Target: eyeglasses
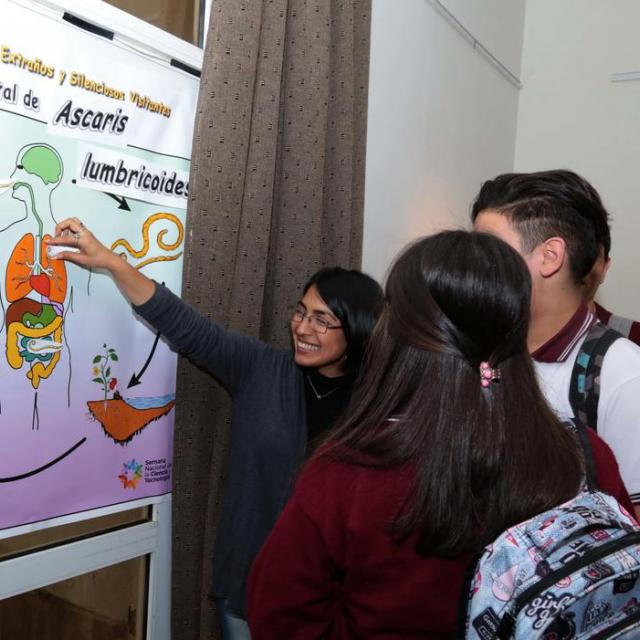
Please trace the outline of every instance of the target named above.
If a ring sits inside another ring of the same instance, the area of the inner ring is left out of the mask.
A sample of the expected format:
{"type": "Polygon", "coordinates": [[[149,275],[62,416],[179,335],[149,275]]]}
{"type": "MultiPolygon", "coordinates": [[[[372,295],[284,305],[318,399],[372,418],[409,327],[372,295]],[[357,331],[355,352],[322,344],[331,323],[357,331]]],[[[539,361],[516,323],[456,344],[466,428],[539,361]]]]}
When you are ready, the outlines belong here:
{"type": "Polygon", "coordinates": [[[328,330],[341,329],[343,325],[331,325],[329,321],[317,315],[310,313],[306,313],[306,311],[300,308],[296,308],[292,315],[292,321],[296,323],[300,323],[307,319],[308,319],[310,328],[315,332],[321,334],[326,334],[328,330]]]}

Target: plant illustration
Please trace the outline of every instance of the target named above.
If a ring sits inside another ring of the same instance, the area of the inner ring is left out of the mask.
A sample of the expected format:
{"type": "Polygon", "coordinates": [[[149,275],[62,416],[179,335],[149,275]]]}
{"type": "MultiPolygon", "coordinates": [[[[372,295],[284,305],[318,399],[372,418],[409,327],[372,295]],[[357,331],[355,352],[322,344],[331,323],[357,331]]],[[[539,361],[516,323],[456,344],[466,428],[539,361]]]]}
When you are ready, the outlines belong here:
{"type": "Polygon", "coordinates": [[[114,348],[108,348],[106,344],[103,344],[104,354],[97,354],[93,359],[93,381],[101,386],[104,393],[104,400],[107,400],[109,391],[113,391],[117,385],[117,378],[111,376],[111,362],[118,362],[118,357],[114,348]]]}

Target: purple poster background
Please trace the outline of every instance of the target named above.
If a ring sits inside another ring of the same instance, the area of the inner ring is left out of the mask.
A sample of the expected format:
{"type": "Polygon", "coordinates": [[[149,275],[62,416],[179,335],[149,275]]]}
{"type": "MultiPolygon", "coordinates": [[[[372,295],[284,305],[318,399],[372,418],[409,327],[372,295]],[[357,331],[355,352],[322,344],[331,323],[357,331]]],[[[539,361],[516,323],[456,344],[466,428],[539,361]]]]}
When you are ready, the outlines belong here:
{"type": "Polygon", "coordinates": [[[158,64],[74,27],[10,4],[0,23],[0,425],[0,530],[171,492],[176,357],[169,347],[134,315],[108,274],[90,271],[48,258],[45,241],[61,219],[76,215],[104,242],[140,271],[180,293],[192,127],[198,84],[194,76],[158,64]]]}

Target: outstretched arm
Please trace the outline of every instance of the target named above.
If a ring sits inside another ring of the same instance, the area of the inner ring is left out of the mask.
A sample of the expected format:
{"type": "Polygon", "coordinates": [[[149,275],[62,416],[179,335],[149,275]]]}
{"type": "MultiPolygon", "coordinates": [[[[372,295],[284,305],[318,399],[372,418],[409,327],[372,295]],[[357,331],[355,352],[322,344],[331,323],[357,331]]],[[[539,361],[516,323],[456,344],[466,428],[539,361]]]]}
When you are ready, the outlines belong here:
{"type": "Polygon", "coordinates": [[[249,337],[227,331],[179,299],[167,289],[155,283],[103,245],[82,223],[78,218],[69,218],[56,225],[56,236],[48,241],[49,246],[71,247],[71,251],[63,251],[54,256],[50,254],[50,259],[61,259],[89,268],[98,268],[108,270],[125,296],[134,306],[136,313],[167,338],[170,343],[195,363],[212,373],[233,394],[244,381],[248,372],[253,370],[259,359],[268,349],[264,343],[249,337]]]}
{"type": "Polygon", "coordinates": [[[111,273],[119,288],[132,304],[141,305],[146,302],[152,297],[155,290],[155,283],[102,244],[84,224],[77,218],[68,218],[56,225],[55,236],[48,241],[49,246],[70,246],[79,251],[63,251],[54,255],[49,255],[50,259],[62,259],[87,268],[102,268],[107,270],[111,273]]]}

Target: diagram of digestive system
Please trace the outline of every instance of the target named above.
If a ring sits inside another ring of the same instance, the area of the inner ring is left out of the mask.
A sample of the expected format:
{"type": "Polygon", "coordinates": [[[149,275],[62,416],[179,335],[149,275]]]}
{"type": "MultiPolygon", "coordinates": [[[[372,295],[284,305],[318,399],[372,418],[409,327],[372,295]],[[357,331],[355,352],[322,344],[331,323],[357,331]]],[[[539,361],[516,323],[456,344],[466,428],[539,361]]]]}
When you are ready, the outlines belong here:
{"type": "Polygon", "coordinates": [[[51,224],[55,224],[51,209],[51,193],[60,184],[63,173],[62,159],[54,148],[45,144],[29,144],[18,152],[15,169],[9,181],[0,185],[3,191],[11,188],[13,198],[24,203],[25,215],[21,219],[11,222],[1,230],[27,219],[32,231],[24,234],[13,249],[6,268],[5,293],[8,305],[5,316],[6,328],[6,357],[10,366],[17,370],[27,366],[26,375],[35,391],[32,427],[38,429],[37,391],[42,381],[50,377],[57,365],[63,345],[64,304],[67,293],[67,276],[64,262],[49,261],[44,244],[49,235],[44,235],[44,219],[51,224]]]}
{"type": "MultiPolygon", "coordinates": [[[[32,428],[39,429],[37,391],[42,381],[50,377],[59,361],[63,343],[64,306],[67,293],[67,275],[64,261],[48,260],[45,241],[51,236],[44,233],[44,217],[51,225],[56,222],[51,209],[51,193],[60,184],[63,174],[63,163],[60,154],[52,147],[44,143],[28,144],[19,151],[15,169],[9,180],[0,181],[0,194],[11,189],[13,198],[24,203],[25,213],[22,217],[9,223],[0,232],[24,220],[31,223],[32,231],[23,235],[12,251],[6,270],[5,289],[8,305],[5,316],[7,332],[6,343],[6,358],[11,367],[18,370],[27,365],[26,375],[35,391],[32,428]]],[[[111,248],[115,250],[123,247],[122,258],[143,259],[134,266],[139,269],[153,263],[179,259],[182,252],[167,255],[183,244],[184,228],[178,217],[170,213],[160,212],[147,217],[142,227],[143,247],[137,251],[124,237],[115,241],[111,248]],[[147,258],[150,247],[150,225],[164,220],[175,226],[179,237],[173,242],[165,242],[166,229],[160,230],[155,239],[158,248],[166,254],[147,258]]],[[[175,404],[174,400],[140,409],[125,401],[118,393],[113,399],[86,402],[91,415],[100,422],[106,435],[116,442],[124,444],[151,422],[168,413],[175,404]]]]}

